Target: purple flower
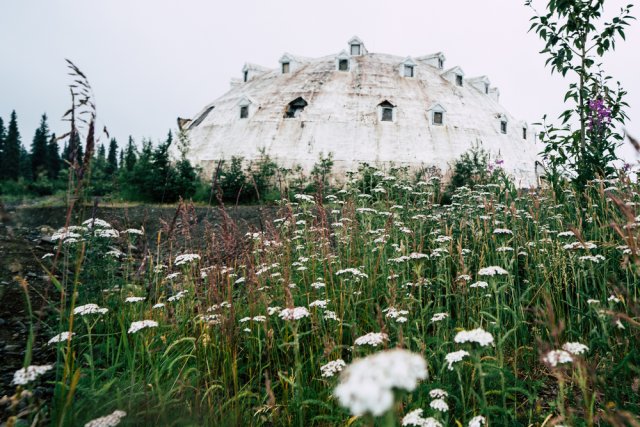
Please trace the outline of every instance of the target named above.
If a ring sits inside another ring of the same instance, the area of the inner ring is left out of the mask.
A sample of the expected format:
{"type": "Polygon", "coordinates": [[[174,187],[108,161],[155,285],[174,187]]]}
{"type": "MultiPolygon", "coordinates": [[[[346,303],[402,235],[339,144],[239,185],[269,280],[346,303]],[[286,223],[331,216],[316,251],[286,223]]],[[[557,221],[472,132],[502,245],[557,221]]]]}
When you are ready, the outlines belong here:
{"type": "Polygon", "coordinates": [[[589,111],[588,120],[588,127],[589,131],[594,131],[598,132],[604,130],[605,127],[611,123],[611,109],[606,106],[603,99],[599,96],[598,98],[590,100],[588,104],[589,111]]]}

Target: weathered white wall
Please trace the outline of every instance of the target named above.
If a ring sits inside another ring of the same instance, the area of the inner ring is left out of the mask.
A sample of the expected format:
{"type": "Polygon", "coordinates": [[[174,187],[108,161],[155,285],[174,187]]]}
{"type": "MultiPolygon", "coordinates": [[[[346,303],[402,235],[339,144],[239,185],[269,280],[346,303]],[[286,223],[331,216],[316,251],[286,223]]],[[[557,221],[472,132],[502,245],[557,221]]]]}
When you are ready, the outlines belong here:
{"type": "Polygon", "coordinates": [[[490,96],[468,84],[458,87],[441,76],[443,70],[418,62],[414,78],[402,77],[397,70],[406,57],[369,53],[351,58],[350,71],[336,71],[336,55],[301,62],[290,74],[281,74],[280,68],[255,76],[246,83],[241,83],[209,105],[216,106],[198,126],[187,126],[191,144],[190,158],[204,167],[206,173],[210,173],[217,160],[239,155],[247,159],[255,158],[262,147],[280,164],[288,167],[299,164],[309,172],[321,153],[333,152],[336,172],[353,169],[361,162],[382,165],[389,162],[414,166],[436,166],[446,172],[452,162],[474,143],[479,143],[495,157],[504,159],[504,168],[515,176],[521,186],[534,185],[536,181],[535,168],[536,154],[541,148],[534,143],[534,132],[530,128],[526,140],[522,140],[522,129],[526,124],[514,118],[490,96]],[[309,104],[298,118],[283,118],[288,103],[301,95],[309,104]],[[394,122],[379,122],[377,105],[385,100],[397,106],[394,122]],[[429,108],[438,102],[446,111],[443,126],[432,125],[429,108]],[[243,99],[253,100],[248,119],[240,119],[240,104],[243,99]],[[508,118],[508,131],[506,135],[500,132],[500,114],[508,118]]]}

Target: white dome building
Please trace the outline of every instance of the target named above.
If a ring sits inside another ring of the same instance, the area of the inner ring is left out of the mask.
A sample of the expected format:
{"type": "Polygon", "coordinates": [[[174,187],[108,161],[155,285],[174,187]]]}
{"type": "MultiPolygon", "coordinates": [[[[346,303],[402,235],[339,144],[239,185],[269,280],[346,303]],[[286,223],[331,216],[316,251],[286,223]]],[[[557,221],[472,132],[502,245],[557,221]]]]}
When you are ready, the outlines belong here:
{"type": "Polygon", "coordinates": [[[401,57],[385,54],[369,53],[360,39],[354,37],[348,43],[348,50],[318,59],[305,58],[284,53],[276,70],[248,63],[242,68],[242,79],[234,79],[228,92],[208,105],[191,120],[179,120],[180,127],[186,131],[191,144],[189,158],[210,174],[220,160],[228,160],[233,156],[240,156],[247,160],[255,159],[263,148],[280,166],[292,167],[299,164],[309,172],[321,155],[333,154],[335,173],[355,169],[362,161],[379,167],[406,165],[415,168],[436,167],[446,173],[454,160],[473,145],[478,144],[490,153],[493,160],[502,159],[504,169],[514,176],[520,187],[537,184],[536,163],[539,148],[535,143],[535,133],[527,124],[512,117],[498,102],[499,92],[486,76],[468,78],[461,67],[445,68],[445,56],[441,53],[417,57],[401,57]]]}

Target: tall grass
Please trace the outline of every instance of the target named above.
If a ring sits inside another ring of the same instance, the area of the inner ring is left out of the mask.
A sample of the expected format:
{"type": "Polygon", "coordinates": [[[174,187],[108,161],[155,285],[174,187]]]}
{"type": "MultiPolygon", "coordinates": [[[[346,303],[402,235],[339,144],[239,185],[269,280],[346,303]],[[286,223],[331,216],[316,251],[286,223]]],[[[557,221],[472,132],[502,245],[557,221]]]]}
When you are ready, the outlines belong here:
{"type": "Polygon", "coordinates": [[[51,336],[65,331],[76,334],[50,347],[57,358],[53,400],[32,402],[33,413],[44,413],[56,425],[78,425],[120,409],[126,412],[122,425],[341,425],[400,424],[403,415],[419,408],[445,425],[467,424],[473,417],[484,416],[490,425],[637,425],[640,408],[640,321],[636,203],[640,203],[640,186],[624,178],[592,183],[581,197],[567,186],[561,204],[549,189],[518,193],[508,182],[494,182],[472,190],[463,187],[453,194],[452,205],[438,205],[438,180],[414,182],[401,173],[378,173],[376,186],[362,193],[356,175],[344,189],[326,197],[304,195],[282,202],[280,218],[266,224],[265,231],[241,234],[229,218],[200,237],[187,227],[194,219],[182,204],[174,222],[152,236],[91,220],[79,228],[60,230],[58,242],[61,255],[59,269],[50,269],[55,256],[43,261],[60,283],[58,298],[50,302],[60,315],[48,324],[51,336]],[[332,396],[340,375],[323,376],[320,367],[340,358],[347,362],[396,346],[423,355],[430,376],[412,392],[399,393],[394,409],[380,421],[368,415],[354,417],[332,396]],[[549,352],[571,342],[585,344],[589,350],[555,366],[549,360],[549,352]],[[491,346],[454,342],[457,332],[482,328],[494,338],[491,346]],[[383,332],[389,337],[379,345],[353,345],[356,339],[371,332],[383,332]],[[429,392],[437,388],[447,392],[448,411],[434,410],[429,392]],[[306,307],[310,316],[291,321],[278,316],[283,308],[306,307]],[[75,309],[91,302],[109,311],[84,315],[75,309]],[[450,366],[444,357],[462,349],[469,354],[450,366]],[[131,332],[133,321],[151,320],[158,324],[131,332]],[[500,267],[506,274],[486,274],[486,267],[500,267]],[[70,230],[79,236],[64,236],[70,230]]]}

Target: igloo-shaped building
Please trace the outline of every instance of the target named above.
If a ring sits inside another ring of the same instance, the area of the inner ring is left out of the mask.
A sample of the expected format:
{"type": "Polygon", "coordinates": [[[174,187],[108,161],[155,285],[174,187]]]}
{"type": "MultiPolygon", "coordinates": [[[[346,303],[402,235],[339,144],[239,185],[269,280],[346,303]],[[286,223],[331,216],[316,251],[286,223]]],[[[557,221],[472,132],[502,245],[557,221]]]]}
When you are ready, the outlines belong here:
{"type": "Polygon", "coordinates": [[[498,103],[499,93],[486,76],[468,78],[460,66],[445,68],[445,57],[442,53],[413,57],[404,57],[368,52],[362,40],[354,36],[348,43],[348,49],[337,54],[315,59],[285,53],[279,60],[279,66],[274,69],[246,63],[239,79],[233,79],[228,92],[205,107],[191,120],[178,119],[181,129],[185,130],[192,145],[188,157],[210,175],[220,160],[228,160],[233,156],[240,156],[247,160],[255,159],[263,149],[281,166],[292,167],[299,165],[309,172],[321,155],[333,154],[335,174],[354,169],[363,162],[380,167],[405,165],[415,168],[435,167],[446,173],[454,160],[476,143],[490,153],[493,160],[502,160],[503,169],[514,176],[520,187],[537,184],[537,153],[541,148],[535,144],[535,134],[525,122],[515,119],[498,103]]]}

